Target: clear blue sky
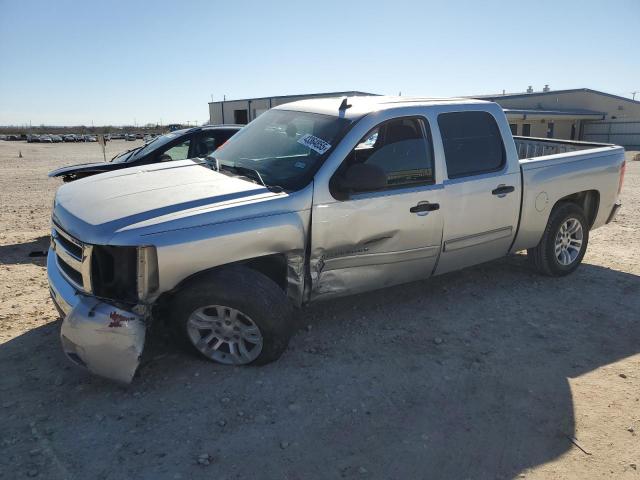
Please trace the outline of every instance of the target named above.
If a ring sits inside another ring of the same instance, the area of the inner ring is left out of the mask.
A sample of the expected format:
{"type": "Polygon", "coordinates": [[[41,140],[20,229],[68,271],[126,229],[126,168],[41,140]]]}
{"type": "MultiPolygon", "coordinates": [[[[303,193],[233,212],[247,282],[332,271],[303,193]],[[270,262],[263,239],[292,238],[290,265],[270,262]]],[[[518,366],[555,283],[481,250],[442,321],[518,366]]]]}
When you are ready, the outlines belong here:
{"type": "Polygon", "coordinates": [[[207,101],[223,99],[346,90],[358,90],[388,94],[446,96],[522,91],[530,84],[537,89],[548,83],[553,89],[587,87],[627,96],[640,88],[640,0],[563,0],[495,1],[424,0],[283,2],[227,0],[223,1],[65,1],[0,0],[0,124],[129,124],[134,123],[204,121],[208,119],[207,101]]]}

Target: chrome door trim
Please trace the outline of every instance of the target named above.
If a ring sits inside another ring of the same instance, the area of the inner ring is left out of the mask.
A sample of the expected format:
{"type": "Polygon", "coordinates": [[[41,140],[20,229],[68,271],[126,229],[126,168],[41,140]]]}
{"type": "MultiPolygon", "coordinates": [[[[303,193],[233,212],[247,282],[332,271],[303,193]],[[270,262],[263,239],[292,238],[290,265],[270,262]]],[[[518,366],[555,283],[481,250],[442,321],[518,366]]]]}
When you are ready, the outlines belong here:
{"type": "Polygon", "coordinates": [[[363,253],[361,254],[330,258],[323,259],[323,270],[326,271],[365,266],[378,265],[408,261],[413,261],[421,259],[434,257],[438,255],[441,246],[438,245],[434,246],[429,246],[406,250],[368,254],[366,248],[363,248],[363,253]]]}
{"type": "Polygon", "coordinates": [[[501,228],[449,240],[444,242],[443,252],[448,252],[462,249],[479,245],[512,236],[513,226],[511,226],[501,228]]]}

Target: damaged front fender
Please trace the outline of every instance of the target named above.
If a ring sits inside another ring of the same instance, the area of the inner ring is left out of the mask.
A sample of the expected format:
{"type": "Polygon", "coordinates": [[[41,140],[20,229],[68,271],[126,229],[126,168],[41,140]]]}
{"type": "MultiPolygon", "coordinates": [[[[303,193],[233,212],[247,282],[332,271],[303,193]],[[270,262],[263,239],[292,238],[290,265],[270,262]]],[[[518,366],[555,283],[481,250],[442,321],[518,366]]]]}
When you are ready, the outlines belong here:
{"type": "Polygon", "coordinates": [[[145,343],[146,325],[144,317],[119,308],[92,297],[81,297],[80,301],[71,309],[64,319],[61,330],[61,339],[64,352],[73,362],[86,368],[93,373],[117,381],[127,383],[131,382],[139,365],[145,343]]]}

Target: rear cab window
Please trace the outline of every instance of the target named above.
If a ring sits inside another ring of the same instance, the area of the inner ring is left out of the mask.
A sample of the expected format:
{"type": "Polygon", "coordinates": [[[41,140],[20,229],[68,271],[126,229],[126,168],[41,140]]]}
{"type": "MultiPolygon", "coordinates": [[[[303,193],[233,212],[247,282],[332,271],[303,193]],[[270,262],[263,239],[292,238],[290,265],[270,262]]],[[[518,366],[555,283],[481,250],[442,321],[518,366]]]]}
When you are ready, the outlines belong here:
{"type": "Polygon", "coordinates": [[[448,175],[450,179],[460,178],[498,171],[502,169],[506,162],[506,155],[502,137],[495,119],[490,113],[481,111],[441,113],[438,117],[438,123],[442,139],[448,175]]]}

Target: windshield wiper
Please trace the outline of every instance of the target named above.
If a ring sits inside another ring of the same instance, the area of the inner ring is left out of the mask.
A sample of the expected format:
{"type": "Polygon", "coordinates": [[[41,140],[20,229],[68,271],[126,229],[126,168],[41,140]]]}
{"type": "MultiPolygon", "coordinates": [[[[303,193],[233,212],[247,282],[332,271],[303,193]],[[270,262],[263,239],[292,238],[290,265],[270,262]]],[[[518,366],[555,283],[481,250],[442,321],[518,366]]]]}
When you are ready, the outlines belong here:
{"type": "Polygon", "coordinates": [[[118,154],[113,157],[112,157],[111,161],[112,161],[123,156],[141,148],[143,147],[136,147],[131,149],[130,149],[118,154]]]}
{"type": "MultiPolygon", "coordinates": [[[[154,139],[151,140],[143,144],[142,146],[138,147],[137,146],[137,150],[132,156],[132,158],[137,156],[141,151],[150,145],[156,140],[154,139]]],[[[160,137],[155,137],[158,138],[160,137]]]]}
{"type": "Polygon", "coordinates": [[[265,182],[260,173],[256,170],[248,167],[233,165],[228,165],[222,164],[216,159],[218,158],[213,157],[215,164],[216,170],[219,171],[223,168],[231,171],[256,181],[263,186],[269,190],[275,193],[279,193],[283,191],[283,188],[277,185],[269,185],[265,182]]]}

